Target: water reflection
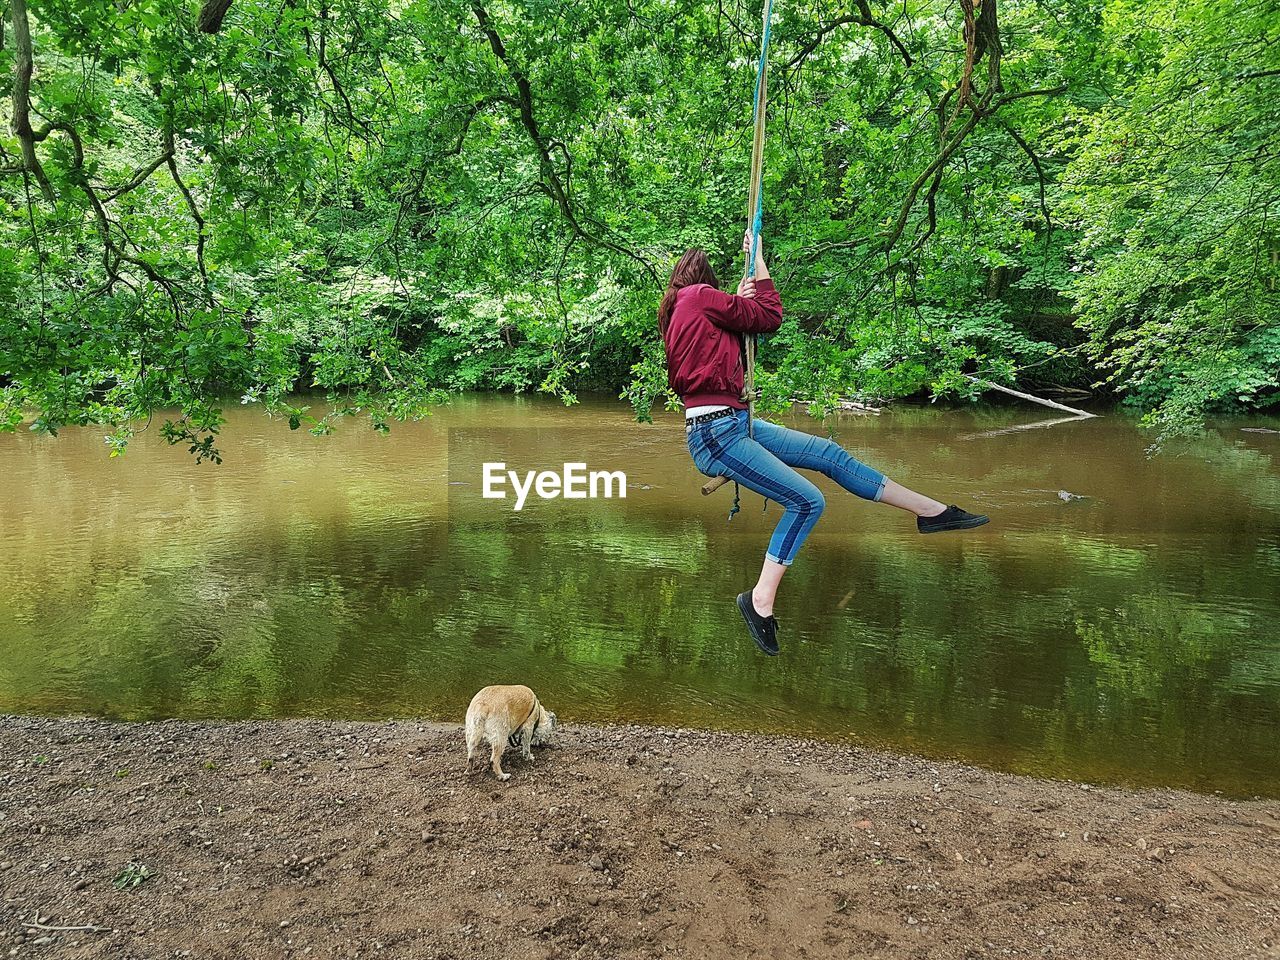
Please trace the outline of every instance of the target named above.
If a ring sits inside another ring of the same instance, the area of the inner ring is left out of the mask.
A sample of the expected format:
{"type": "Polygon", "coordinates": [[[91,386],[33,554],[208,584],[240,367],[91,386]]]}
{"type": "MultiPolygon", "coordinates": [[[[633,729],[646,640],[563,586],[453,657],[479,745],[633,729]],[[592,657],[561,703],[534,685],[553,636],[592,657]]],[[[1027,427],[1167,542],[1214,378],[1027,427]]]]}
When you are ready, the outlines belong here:
{"type": "Polygon", "coordinates": [[[601,401],[570,409],[540,401],[477,397],[383,438],[352,424],[327,440],[296,434],[250,410],[236,410],[225,432],[223,467],[204,466],[144,435],[123,460],[108,461],[99,430],[68,430],[58,440],[0,435],[0,463],[8,488],[0,519],[0,712],[96,713],[121,717],[306,715],[377,718],[407,714],[457,718],[477,686],[506,679],[528,682],[564,717],[816,733],[1049,775],[1280,795],[1280,478],[1277,436],[1240,432],[1238,423],[1151,461],[1144,456],[1145,436],[1119,417],[1026,431],[1006,430],[1041,418],[1004,411],[953,413],[909,409],[828,423],[844,444],[897,479],[993,513],[994,524],[973,536],[920,538],[905,517],[828,491],[829,509],[783,588],[786,656],[766,661],[743,636],[731,600],[755,572],[777,509],[747,495],[741,515],[726,524],[730,491],[703,499],[674,418],[651,428],[632,424],[624,406],[601,401]],[[478,463],[495,450],[520,470],[572,459],[628,471],[626,501],[534,501],[521,513],[479,499],[478,463]],[[472,438],[463,456],[450,435],[472,438]]]}

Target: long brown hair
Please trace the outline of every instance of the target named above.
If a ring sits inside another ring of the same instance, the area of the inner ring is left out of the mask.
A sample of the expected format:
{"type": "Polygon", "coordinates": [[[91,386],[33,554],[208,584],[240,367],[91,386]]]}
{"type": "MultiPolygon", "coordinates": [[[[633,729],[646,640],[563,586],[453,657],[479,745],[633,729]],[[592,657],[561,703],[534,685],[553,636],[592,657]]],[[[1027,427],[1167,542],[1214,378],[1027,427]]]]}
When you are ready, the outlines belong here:
{"type": "Polygon", "coordinates": [[[674,267],[668,287],[663,296],[658,311],[658,320],[660,332],[665,336],[676,302],[677,290],[687,286],[704,283],[718,288],[718,280],[711,266],[706,252],[698,248],[691,248],[684,253],[674,267]]]}

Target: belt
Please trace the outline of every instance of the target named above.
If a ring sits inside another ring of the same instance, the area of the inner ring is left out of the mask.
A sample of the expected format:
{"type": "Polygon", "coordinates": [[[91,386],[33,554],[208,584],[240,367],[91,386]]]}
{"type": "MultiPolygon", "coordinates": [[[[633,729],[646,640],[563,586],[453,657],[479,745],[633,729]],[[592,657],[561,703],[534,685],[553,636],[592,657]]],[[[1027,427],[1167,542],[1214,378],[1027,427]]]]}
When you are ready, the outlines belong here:
{"type": "Polygon", "coordinates": [[[694,427],[728,416],[736,414],[739,410],[729,407],[725,409],[685,419],[687,433],[694,427]]]}

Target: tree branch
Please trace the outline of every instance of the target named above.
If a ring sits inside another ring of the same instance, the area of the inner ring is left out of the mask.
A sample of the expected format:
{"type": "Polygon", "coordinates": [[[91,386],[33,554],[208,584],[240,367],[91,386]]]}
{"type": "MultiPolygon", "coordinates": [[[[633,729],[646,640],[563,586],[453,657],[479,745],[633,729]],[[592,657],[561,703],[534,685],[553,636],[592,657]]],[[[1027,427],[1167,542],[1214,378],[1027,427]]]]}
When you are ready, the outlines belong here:
{"type": "Polygon", "coordinates": [[[947,141],[940,152],[917,177],[910,186],[900,206],[899,213],[889,234],[885,239],[884,247],[886,251],[892,248],[901,236],[906,227],[911,211],[924,184],[940,172],[971,131],[975,128],[982,114],[975,109],[970,114],[959,132],[947,141]]]}
{"type": "Polygon", "coordinates": [[[164,290],[172,305],[176,322],[182,323],[181,306],[176,294],[174,283],[147,261],[128,252],[111,237],[111,225],[121,228],[110,217],[101,198],[84,173],[85,154],[82,141],[77,130],[71,124],[64,122],[50,122],[37,135],[42,139],[55,131],[63,132],[71,142],[73,153],[73,161],[70,173],[88,201],[103,247],[102,263],[108,279],[105,293],[109,292],[113,283],[123,279],[120,273],[120,263],[129,263],[164,290]]]}
{"type": "Polygon", "coordinates": [[[896,48],[907,67],[914,65],[914,60],[903,42],[889,26],[873,16],[867,0],[858,0],[859,14],[842,16],[831,22],[820,27],[816,34],[807,41],[798,53],[785,64],[784,69],[789,70],[798,66],[816,50],[826,36],[843,26],[850,24],[871,27],[881,32],[896,48]]]}
{"type": "Polygon", "coordinates": [[[1028,157],[1037,175],[1039,191],[1039,204],[1046,226],[1047,231],[1052,232],[1054,228],[1046,201],[1046,185],[1045,176],[1041,161],[1025,139],[1007,123],[1000,121],[1001,125],[1028,157]]]}
{"type": "Polygon", "coordinates": [[[1056,87],[1026,90],[1006,95],[994,101],[990,108],[991,113],[1009,103],[1026,98],[1040,96],[1055,96],[1067,92],[1068,87],[1065,83],[1056,87]]]}
{"type": "Polygon", "coordinates": [[[127,193],[141,185],[161,166],[172,159],[172,151],[167,149],[148,163],[138,168],[130,179],[118,187],[103,190],[102,195],[104,202],[109,202],[127,193]]]}
{"type": "Polygon", "coordinates": [[[912,66],[914,61],[905,45],[890,26],[879,20],[872,14],[868,0],[856,0],[860,12],[863,25],[869,26],[879,31],[896,47],[907,66],[912,66]]]}
{"type": "Polygon", "coordinates": [[[167,166],[172,180],[182,195],[197,229],[196,258],[206,302],[212,304],[213,299],[204,258],[204,253],[206,242],[206,222],[200,211],[192,193],[180,175],[176,161],[176,149],[172,109],[171,107],[166,118],[163,132],[167,166]]]}
{"type": "MultiPolygon", "coordinates": [[[[1027,90],[997,97],[1003,90],[1000,68],[1003,53],[996,16],[996,0],[964,0],[960,0],[965,20],[966,57],[955,105],[942,130],[942,146],[939,153],[914,180],[901,204],[898,215],[885,241],[885,249],[889,250],[897,243],[906,227],[912,209],[924,184],[934,178],[928,197],[931,203],[941,173],[950,159],[979,122],[1009,103],[1029,97],[1055,95],[1066,91],[1066,84],[1053,88],[1027,90]],[[972,85],[972,73],[975,65],[984,54],[988,61],[988,87],[980,97],[975,97],[972,85]],[[965,106],[969,107],[968,117],[958,132],[949,137],[950,128],[965,106]]],[[[939,104],[940,111],[948,98],[949,91],[939,104]]]]}
{"type": "Polygon", "coordinates": [[[1236,82],[1243,82],[1248,80],[1265,78],[1276,76],[1280,76],[1280,68],[1275,69],[1266,69],[1253,71],[1241,74],[1236,77],[1236,82]]]}
{"type": "Polygon", "coordinates": [[[568,190],[556,167],[551,154],[551,148],[540,128],[534,111],[531,85],[525,73],[510,55],[483,5],[477,0],[473,0],[472,11],[496,58],[503,64],[516,87],[516,96],[521,122],[538,155],[542,190],[553,200],[563,216],[575,233],[590,243],[613,251],[635,260],[657,284],[658,277],[651,264],[638,254],[602,235],[597,235],[585,229],[571,202],[568,190]]]}
{"type": "Polygon", "coordinates": [[[515,98],[504,95],[490,95],[482,98],[464,111],[460,118],[461,122],[457,137],[449,148],[424,158],[417,172],[412,189],[399,200],[396,218],[391,233],[377,246],[381,247],[390,246],[400,274],[399,247],[398,242],[406,213],[409,207],[418,201],[433,163],[445,157],[455,157],[460,155],[472,123],[484,110],[496,104],[503,103],[519,108],[519,103],[515,98]]]}

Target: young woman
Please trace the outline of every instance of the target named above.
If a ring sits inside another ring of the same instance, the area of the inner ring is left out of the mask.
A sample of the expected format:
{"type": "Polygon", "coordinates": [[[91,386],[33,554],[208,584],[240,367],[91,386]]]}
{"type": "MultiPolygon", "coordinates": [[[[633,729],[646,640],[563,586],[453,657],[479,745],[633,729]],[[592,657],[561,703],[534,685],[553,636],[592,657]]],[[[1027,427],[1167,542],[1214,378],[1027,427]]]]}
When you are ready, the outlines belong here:
{"type": "MultiPolygon", "coordinates": [[[[743,279],[736,296],[721,292],[704,250],[690,249],[677,262],[657,314],[667,356],[669,385],[684,403],[688,447],[698,469],[706,476],[725,476],[781,505],[784,512],[773,533],[756,587],[737,596],[737,605],[757,646],[769,656],[779,652],[773,606],[781,578],[822,513],[826,501],[817,487],[793,468],[819,471],[859,498],[894,506],[916,515],[919,533],[970,529],[987,523],[989,517],[971,514],[909,490],[857,460],[831,440],[792,430],[756,418],[749,438],[746,405],[741,398],[743,387],[742,334],[775,332],[782,322],[782,302],[771,280],[758,241],[754,280],[743,279]]],[[[744,251],[750,251],[750,233],[744,237],[744,251]]]]}

